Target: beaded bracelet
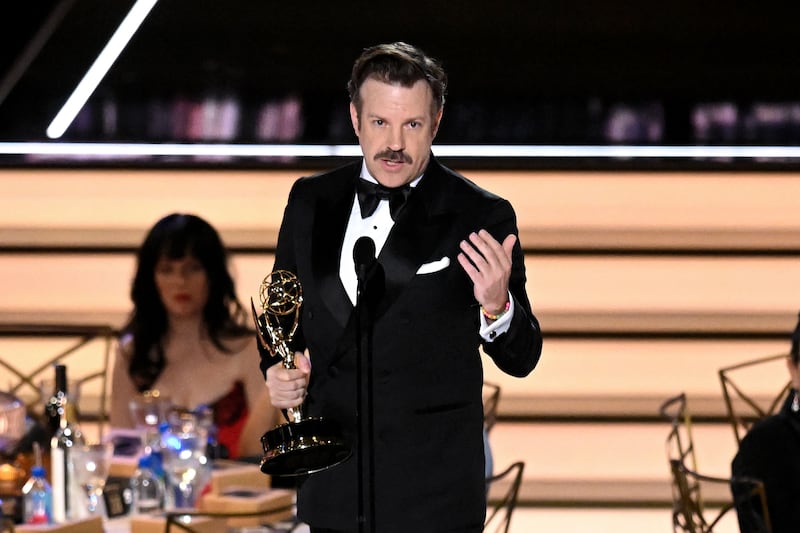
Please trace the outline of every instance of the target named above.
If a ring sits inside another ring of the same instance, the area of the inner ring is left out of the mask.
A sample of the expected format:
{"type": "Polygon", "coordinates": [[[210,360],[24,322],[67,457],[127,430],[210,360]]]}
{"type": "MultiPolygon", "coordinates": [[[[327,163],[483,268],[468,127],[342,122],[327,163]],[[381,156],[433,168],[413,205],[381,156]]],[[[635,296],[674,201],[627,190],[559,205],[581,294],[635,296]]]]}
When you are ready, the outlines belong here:
{"type": "Polygon", "coordinates": [[[510,301],[507,299],[504,309],[499,313],[495,315],[490,313],[481,305],[481,311],[486,318],[490,320],[496,321],[505,314],[509,310],[510,306],[510,301]]]}

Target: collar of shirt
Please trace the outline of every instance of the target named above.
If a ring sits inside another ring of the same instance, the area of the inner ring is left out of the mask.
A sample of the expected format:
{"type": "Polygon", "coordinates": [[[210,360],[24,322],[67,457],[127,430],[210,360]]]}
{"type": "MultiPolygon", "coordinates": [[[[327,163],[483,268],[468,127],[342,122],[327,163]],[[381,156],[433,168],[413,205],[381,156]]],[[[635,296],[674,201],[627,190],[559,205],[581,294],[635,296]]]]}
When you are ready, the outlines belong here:
{"type": "MultiPolygon", "coordinates": [[[[356,302],[357,280],[353,255],[353,248],[357,239],[363,236],[368,236],[375,242],[376,256],[379,255],[394,225],[393,221],[390,215],[388,200],[382,200],[375,211],[371,216],[362,219],[359,205],[354,190],[353,195],[353,201],[341,252],[339,274],[343,285],[353,306],[356,302]]],[[[374,183],[378,182],[369,172],[366,164],[362,161],[361,178],[374,183]]],[[[410,183],[410,187],[416,187],[423,176],[421,175],[410,183]]]]}
{"type": "MultiPolygon", "coordinates": [[[[374,183],[378,183],[378,181],[370,174],[365,162],[362,159],[362,167],[360,175],[361,179],[365,179],[367,181],[374,183]]],[[[420,175],[420,176],[411,181],[409,185],[412,187],[416,187],[424,175],[420,175]]],[[[389,201],[383,201],[388,202],[389,201]]]]}

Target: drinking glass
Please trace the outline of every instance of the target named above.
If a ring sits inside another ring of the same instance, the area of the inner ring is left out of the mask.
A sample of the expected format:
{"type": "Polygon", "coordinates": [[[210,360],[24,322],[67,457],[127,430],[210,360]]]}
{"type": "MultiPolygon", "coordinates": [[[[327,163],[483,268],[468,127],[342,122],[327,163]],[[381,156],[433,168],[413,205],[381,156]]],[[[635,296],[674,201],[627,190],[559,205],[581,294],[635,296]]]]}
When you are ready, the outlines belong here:
{"type": "Polygon", "coordinates": [[[203,414],[189,411],[179,411],[175,410],[169,414],[168,427],[161,435],[161,444],[164,466],[170,486],[175,490],[175,508],[195,508],[198,496],[210,478],[211,466],[206,454],[208,439],[208,428],[207,421],[203,414]]]}
{"type": "Polygon", "coordinates": [[[102,505],[102,496],[108,474],[113,452],[113,446],[111,442],[106,443],[78,445],[70,450],[70,456],[75,483],[83,489],[87,498],[87,509],[90,516],[101,514],[100,509],[102,505]]]}
{"type": "Polygon", "coordinates": [[[171,402],[169,398],[160,394],[159,390],[148,390],[132,398],[129,402],[129,409],[137,430],[141,435],[145,455],[152,453],[159,446],[160,434],[159,430],[161,423],[166,422],[168,414],[171,408],[171,402]]]}

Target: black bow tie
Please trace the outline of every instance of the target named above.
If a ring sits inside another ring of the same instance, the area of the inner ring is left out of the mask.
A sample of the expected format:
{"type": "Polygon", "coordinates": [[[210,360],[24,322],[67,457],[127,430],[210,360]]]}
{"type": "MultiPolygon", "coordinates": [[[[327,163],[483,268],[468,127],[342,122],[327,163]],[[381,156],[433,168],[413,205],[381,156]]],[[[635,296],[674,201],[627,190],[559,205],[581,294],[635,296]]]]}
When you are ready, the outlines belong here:
{"type": "Polygon", "coordinates": [[[357,185],[357,194],[362,218],[370,217],[373,214],[381,200],[389,200],[390,215],[393,220],[396,220],[397,215],[404,206],[411,191],[411,186],[407,184],[401,187],[391,188],[359,178],[357,185]]]}

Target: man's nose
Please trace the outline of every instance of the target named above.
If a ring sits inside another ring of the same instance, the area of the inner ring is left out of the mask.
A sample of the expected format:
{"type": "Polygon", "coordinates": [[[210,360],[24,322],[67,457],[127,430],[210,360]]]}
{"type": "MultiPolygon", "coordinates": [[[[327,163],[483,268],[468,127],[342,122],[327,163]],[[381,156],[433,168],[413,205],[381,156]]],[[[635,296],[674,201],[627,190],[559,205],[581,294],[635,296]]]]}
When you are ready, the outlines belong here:
{"type": "Polygon", "coordinates": [[[400,151],[405,148],[404,143],[404,138],[402,128],[390,128],[389,133],[388,144],[388,148],[393,151],[400,151]]]}

